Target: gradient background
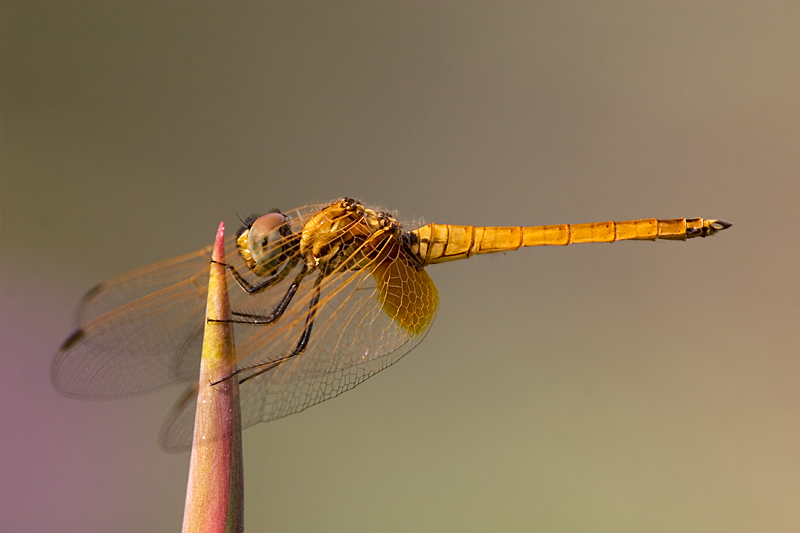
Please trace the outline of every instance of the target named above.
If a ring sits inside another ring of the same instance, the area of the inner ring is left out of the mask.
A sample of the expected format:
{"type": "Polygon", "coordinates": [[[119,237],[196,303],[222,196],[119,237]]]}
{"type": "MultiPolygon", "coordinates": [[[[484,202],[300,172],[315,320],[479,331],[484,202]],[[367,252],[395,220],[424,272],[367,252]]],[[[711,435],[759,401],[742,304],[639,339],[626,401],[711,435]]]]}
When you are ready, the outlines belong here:
{"type": "Polygon", "coordinates": [[[237,226],[236,215],[350,196],[397,211],[408,220],[494,225],[541,224],[649,217],[718,217],[735,223],[732,229],[709,240],[576,246],[523,251],[429,268],[441,292],[441,311],[426,341],[399,364],[336,400],[245,433],[246,526],[249,531],[800,532],[800,382],[797,206],[800,201],[800,5],[795,2],[335,2],[3,2],[0,18],[2,145],[2,313],[0,529],[18,532],[179,531],[189,456],[164,454],[155,445],[158,428],[180,389],[114,402],[81,402],[60,397],[49,387],[49,360],[72,328],[73,307],[84,291],[107,277],[210,244],[220,219],[237,226]]]}

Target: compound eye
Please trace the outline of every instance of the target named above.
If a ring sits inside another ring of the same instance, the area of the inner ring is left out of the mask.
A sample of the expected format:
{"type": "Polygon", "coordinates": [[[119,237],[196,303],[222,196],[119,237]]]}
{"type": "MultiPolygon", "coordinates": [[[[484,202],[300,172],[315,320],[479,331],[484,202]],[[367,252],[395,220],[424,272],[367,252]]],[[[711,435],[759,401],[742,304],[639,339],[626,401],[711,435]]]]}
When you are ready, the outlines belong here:
{"type": "Polygon", "coordinates": [[[280,258],[282,251],[283,238],[279,228],[285,223],[286,219],[282,213],[269,213],[258,218],[252,223],[247,236],[247,247],[259,270],[269,271],[275,269],[280,263],[280,258]]]}

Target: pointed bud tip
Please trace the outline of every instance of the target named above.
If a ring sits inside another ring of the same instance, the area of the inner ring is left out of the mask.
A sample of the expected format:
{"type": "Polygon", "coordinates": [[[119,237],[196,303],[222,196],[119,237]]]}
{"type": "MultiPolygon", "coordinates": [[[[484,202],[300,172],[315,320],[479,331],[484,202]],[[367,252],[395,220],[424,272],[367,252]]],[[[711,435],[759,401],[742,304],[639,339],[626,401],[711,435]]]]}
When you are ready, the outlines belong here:
{"type": "Polygon", "coordinates": [[[224,240],[225,224],[223,220],[219,225],[212,254],[212,258],[213,260],[221,263],[224,262],[225,253],[224,246],[224,240]]]}

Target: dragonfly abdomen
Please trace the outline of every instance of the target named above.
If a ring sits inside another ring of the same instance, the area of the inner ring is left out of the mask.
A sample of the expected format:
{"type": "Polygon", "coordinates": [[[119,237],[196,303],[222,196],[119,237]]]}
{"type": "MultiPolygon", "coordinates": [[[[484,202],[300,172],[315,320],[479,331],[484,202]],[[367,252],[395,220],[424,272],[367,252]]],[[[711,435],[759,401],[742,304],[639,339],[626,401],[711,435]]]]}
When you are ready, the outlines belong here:
{"type": "Polygon", "coordinates": [[[709,236],[730,226],[727,222],[704,218],[658,219],[652,218],[619,222],[611,221],[577,224],[569,224],[523,227],[483,227],[436,224],[432,223],[411,232],[415,237],[412,241],[411,250],[424,265],[462,259],[477,254],[511,251],[523,247],[550,245],[566,245],[576,243],[612,242],[623,240],[654,240],[659,239],[684,240],[688,238],[709,236]]]}

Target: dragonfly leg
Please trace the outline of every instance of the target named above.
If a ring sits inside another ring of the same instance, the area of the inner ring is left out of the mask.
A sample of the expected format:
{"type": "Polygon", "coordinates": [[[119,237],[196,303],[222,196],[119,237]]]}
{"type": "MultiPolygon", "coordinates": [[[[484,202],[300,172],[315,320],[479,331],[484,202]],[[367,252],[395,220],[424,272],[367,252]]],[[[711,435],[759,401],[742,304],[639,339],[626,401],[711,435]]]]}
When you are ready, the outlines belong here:
{"type": "Polygon", "coordinates": [[[220,263],[212,260],[212,263],[220,264],[226,267],[241,289],[250,295],[256,294],[273,286],[283,280],[300,259],[296,257],[289,260],[285,266],[274,276],[260,283],[253,285],[248,281],[231,265],[224,263],[220,263]]]}
{"type": "Polygon", "coordinates": [[[283,314],[294,296],[302,281],[308,273],[308,268],[305,264],[289,288],[286,293],[270,314],[266,315],[255,314],[232,311],[234,318],[230,319],[222,320],[209,319],[209,322],[218,322],[237,323],[257,325],[266,325],[271,324],[279,319],[283,314]]]}
{"type": "Polygon", "coordinates": [[[304,352],[308,345],[315,318],[320,295],[320,284],[325,275],[322,271],[315,280],[313,296],[309,304],[309,308],[306,317],[305,326],[300,338],[296,346],[289,354],[278,359],[250,366],[237,369],[233,373],[218,381],[210,383],[215,385],[245,371],[255,371],[241,379],[240,384],[248,380],[272,369],[283,363],[296,357],[304,352]]]}

